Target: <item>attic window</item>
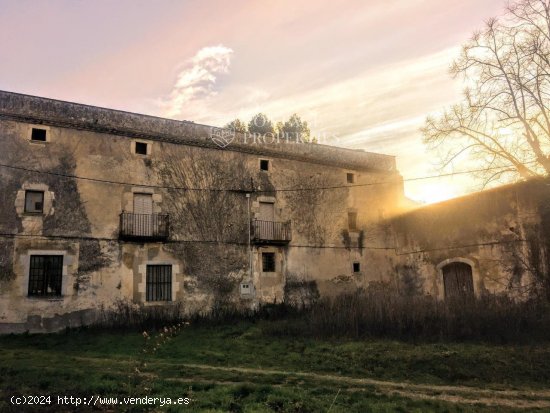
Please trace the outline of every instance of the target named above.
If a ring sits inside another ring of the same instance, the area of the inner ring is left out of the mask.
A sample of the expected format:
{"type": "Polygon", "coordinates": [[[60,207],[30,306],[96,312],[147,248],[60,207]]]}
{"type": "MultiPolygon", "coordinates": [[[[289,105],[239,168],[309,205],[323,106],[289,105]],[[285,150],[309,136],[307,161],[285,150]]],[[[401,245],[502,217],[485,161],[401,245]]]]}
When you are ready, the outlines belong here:
{"type": "Polygon", "coordinates": [[[269,160],[261,159],[260,162],[260,170],[265,171],[269,171],[269,160]]]}
{"type": "Polygon", "coordinates": [[[34,141],[46,142],[46,129],[34,128],[32,128],[31,136],[31,140],[34,141]]]}
{"type": "Polygon", "coordinates": [[[355,183],[355,175],[352,173],[347,173],[347,183],[351,183],[349,184],[355,183]]]}
{"type": "Polygon", "coordinates": [[[360,263],[358,262],[354,262],[353,265],[353,271],[354,273],[358,273],[362,270],[360,268],[360,263]]]}
{"type": "Polygon", "coordinates": [[[136,154],[147,155],[147,148],[148,144],[143,142],[136,142],[135,145],[135,152],[136,154]]]}

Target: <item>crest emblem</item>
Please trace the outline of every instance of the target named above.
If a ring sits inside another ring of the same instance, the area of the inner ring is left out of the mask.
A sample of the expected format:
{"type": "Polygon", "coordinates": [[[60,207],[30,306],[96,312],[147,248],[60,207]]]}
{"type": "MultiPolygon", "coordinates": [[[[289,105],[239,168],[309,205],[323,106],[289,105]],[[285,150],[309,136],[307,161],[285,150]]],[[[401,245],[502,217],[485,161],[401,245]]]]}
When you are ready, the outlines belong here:
{"type": "Polygon", "coordinates": [[[211,128],[211,139],[215,144],[221,148],[225,148],[232,143],[235,137],[235,131],[233,130],[221,128],[211,128]]]}

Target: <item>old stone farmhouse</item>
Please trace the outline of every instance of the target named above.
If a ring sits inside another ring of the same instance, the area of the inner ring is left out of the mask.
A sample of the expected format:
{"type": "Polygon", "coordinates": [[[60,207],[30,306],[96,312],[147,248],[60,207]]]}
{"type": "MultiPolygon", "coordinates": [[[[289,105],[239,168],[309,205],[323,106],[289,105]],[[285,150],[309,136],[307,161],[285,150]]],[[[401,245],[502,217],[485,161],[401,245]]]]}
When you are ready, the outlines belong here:
{"type": "Polygon", "coordinates": [[[542,181],[513,185],[422,208],[413,208],[403,194],[403,182],[392,156],[266,137],[237,136],[209,126],[0,91],[0,331],[48,331],[91,321],[98,310],[122,301],[146,305],[180,305],[186,313],[206,311],[220,305],[252,307],[264,302],[294,301],[368,288],[375,283],[388,283],[405,292],[424,291],[442,298],[461,293],[478,295],[525,287],[526,273],[533,273],[531,262],[541,267],[541,203],[547,198],[548,186],[542,181]]]}

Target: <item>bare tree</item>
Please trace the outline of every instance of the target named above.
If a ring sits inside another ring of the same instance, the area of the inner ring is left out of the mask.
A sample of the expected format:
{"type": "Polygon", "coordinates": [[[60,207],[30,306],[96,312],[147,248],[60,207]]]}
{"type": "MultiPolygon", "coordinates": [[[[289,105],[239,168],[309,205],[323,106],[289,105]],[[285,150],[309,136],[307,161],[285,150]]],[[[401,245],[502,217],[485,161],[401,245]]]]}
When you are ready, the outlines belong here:
{"type": "Polygon", "coordinates": [[[167,248],[184,262],[186,274],[196,278],[197,286],[213,295],[213,309],[222,308],[227,305],[236,289],[239,278],[238,274],[247,269],[247,245],[248,227],[247,200],[244,193],[251,191],[250,171],[237,155],[227,151],[224,161],[208,151],[190,147],[183,147],[176,152],[165,152],[157,167],[162,184],[168,187],[163,200],[164,209],[170,214],[170,223],[173,242],[168,244],[167,248]]]}
{"type": "Polygon", "coordinates": [[[500,19],[492,19],[486,22],[484,29],[475,33],[463,47],[460,55],[451,66],[451,73],[456,77],[462,77],[466,86],[463,101],[445,110],[440,115],[428,117],[422,130],[425,144],[439,153],[441,160],[441,170],[453,165],[459,158],[466,157],[476,160],[482,170],[480,174],[484,185],[496,180],[510,180],[549,175],[550,168],[550,0],[521,0],[508,6],[505,15],[500,19]]]}
{"type": "Polygon", "coordinates": [[[177,238],[203,241],[226,242],[246,242],[247,227],[245,190],[251,191],[250,174],[243,164],[235,159],[220,162],[219,158],[209,153],[200,152],[193,148],[185,148],[176,154],[165,153],[163,161],[159,165],[159,173],[163,183],[168,189],[165,202],[171,215],[171,225],[177,238]]]}

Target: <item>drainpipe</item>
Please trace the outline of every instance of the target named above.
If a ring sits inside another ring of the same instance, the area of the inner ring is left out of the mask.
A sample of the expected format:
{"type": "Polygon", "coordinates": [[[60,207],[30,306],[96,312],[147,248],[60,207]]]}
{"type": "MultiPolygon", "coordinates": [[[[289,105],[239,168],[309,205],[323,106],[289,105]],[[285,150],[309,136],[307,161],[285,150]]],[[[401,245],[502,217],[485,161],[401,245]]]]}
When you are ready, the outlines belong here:
{"type": "Polygon", "coordinates": [[[252,256],[251,239],[251,226],[250,205],[250,200],[251,194],[247,192],[246,196],[247,200],[248,207],[247,205],[248,226],[248,239],[249,261],[249,278],[251,282],[253,279],[252,256]]]}

